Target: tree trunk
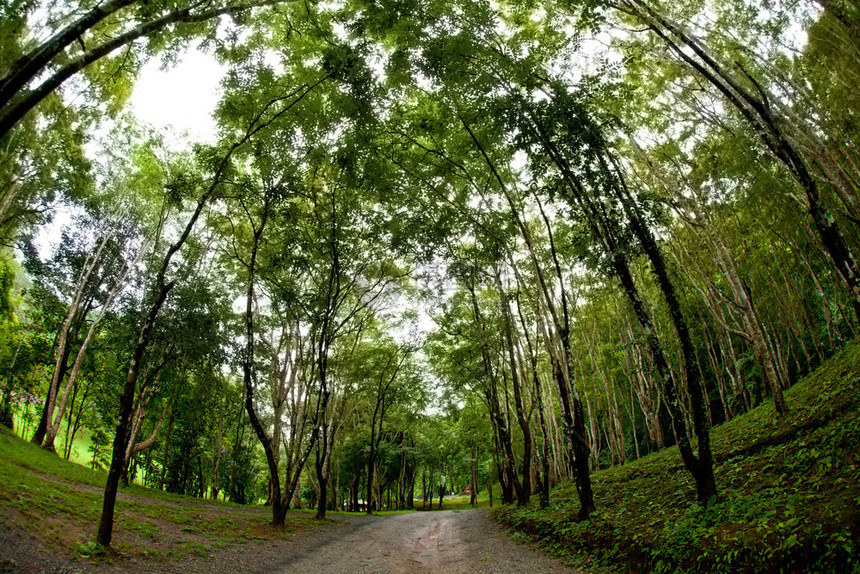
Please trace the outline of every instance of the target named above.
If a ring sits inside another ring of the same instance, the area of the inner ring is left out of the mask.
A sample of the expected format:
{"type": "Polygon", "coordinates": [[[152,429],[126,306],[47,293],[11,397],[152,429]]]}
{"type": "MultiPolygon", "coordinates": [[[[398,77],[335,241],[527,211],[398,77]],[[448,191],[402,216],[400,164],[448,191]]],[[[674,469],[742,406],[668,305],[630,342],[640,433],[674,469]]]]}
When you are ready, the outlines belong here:
{"type": "Polygon", "coordinates": [[[55,34],[49,39],[18,59],[10,65],[8,73],[0,79],[0,107],[4,106],[15,94],[19,92],[33,79],[58,55],[100,21],[124,7],[132,4],[137,0],[110,0],[98,4],[85,14],[55,34]]]}
{"type": "MultiPolygon", "coordinates": [[[[24,87],[29,80],[45,70],[48,61],[24,74],[15,74],[23,78],[8,82],[8,89],[4,84],[0,103],[0,140],[4,137],[28,112],[71,77],[88,66],[120,48],[175,24],[202,22],[230,14],[236,14],[251,8],[275,4],[279,0],[266,0],[258,2],[211,9],[194,14],[189,7],[183,7],[170,12],[157,19],[142,23],[69,60],[63,63],[35,88],[25,91],[24,87]]],[[[66,45],[80,37],[76,32],[70,39],[66,38],[65,43],[56,50],[56,46],[50,46],[46,53],[53,53],[48,59],[52,58],[64,49],[66,45]]],[[[62,33],[64,37],[75,31],[74,24],[62,33]]],[[[101,5],[123,5],[127,0],[118,1],[101,5]]],[[[1,81],[7,82],[8,76],[1,81]]],[[[88,25],[94,25],[98,20],[88,25]]]]}
{"type": "MultiPolygon", "coordinates": [[[[164,451],[162,463],[162,470],[158,485],[159,490],[163,491],[169,457],[169,451],[175,419],[175,415],[173,410],[171,410],[170,419],[168,430],[165,440],[164,451]]],[[[238,431],[237,433],[237,444],[238,442],[238,431]]],[[[235,465],[234,467],[234,473],[235,471],[235,465]]],[[[232,477],[231,482],[232,484],[232,477]]],[[[232,494],[231,499],[232,501],[232,494]]]]}
{"type": "MultiPolygon", "coordinates": [[[[53,451],[55,439],[59,430],[62,419],[64,415],[71,389],[76,386],[79,373],[89,346],[98,330],[99,324],[125,285],[125,281],[130,271],[139,261],[144,249],[142,248],[138,253],[134,260],[123,265],[123,267],[94,320],[90,324],[85,337],[75,355],[75,359],[71,369],[68,374],[68,379],[63,390],[62,398],[56,407],[52,420],[49,414],[49,421],[54,421],[47,425],[44,448],[53,451]]],[[[103,248],[111,235],[106,234],[101,240],[92,259],[89,272],[82,275],[78,289],[82,292],[88,281],[89,276],[98,262],[103,248]]],[[[86,317],[89,304],[84,309],[82,320],[86,317]]],[[[62,379],[57,378],[56,383],[57,390],[62,379]]],[[[52,387],[55,383],[52,379],[52,387]]]]}
{"type": "Polygon", "coordinates": [[[500,272],[495,268],[495,275],[499,296],[502,315],[504,322],[504,334],[508,360],[508,365],[510,369],[515,402],[516,417],[523,435],[522,483],[515,483],[518,506],[524,506],[528,504],[531,493],[531,475],[532,441],[530,424],[525,414],[521,391],[519,372],[513,336],[514,323],[511,308],[501,281],[500,272]]]}
{"type": "MultiPolygon", "coordinates": [[[[482,336],[481,346],[482,362],[486,380],[484,392],[487,401],[490,417],[497,435],[503,463],[499,469],[508,479],[502,479],[503,487],[503,499],[506,504],[513,501],[512,490],[519,492],[521,488],[514,464],[515,458],[512,446],[512,440],[505,419],[502,415],[498,395],[496,377],[492,367],[492,363],[486,337],[482,336]]],[[[486,333],[485,322],[478,303],[473,283],[474,278],[464,278],[464,283],[470,293],[472,308],[473,318],[480,333],[486,333]]]]}
{"type": "MultiPolygon", "coordinates": [[[[335,432],[326,419],[323,425],[321,436],[318,442],[319,447],[316,453],[316,474],[320,492],[315,519],[322,520],[326,518],[326,511],[328,484],[330,473],[330,454],[334,439],[335,432]]],[[[325,398],[326,405],[323,409],[324,416],[328,417],[327,412],[328,393],[326,393],[325,398]]],[[[368,495],[370,495],[372,486],[368,484],[368,495]]]]}
{"type": "MultiPolygon", "coordinates": [[[[698,501],[704,503],[717,495],[710,441],[710,427],[709,406],[704,395],[698,362],[685,316],[682,311],[674,285],[670,278],[664,259],[651,232],[641,217],[641,209],[636,205],[623,180],[623,175],[612,157],[616,179],[613,186],[618,200],[627,215],[632,230],[646,253],[666,304],[681,347],[692,411],[694,431],[698,439],[698,458],[694,457],[686,438],[678,441],[682,457],[688,470],[695,477],[698,501]]],[[[667,390],[666,397],[670,402],[674,400],[674,384],[667,390]]],[[[601,155],[601,166],[608,175],[611,171],[601,155]]]]}
{"type": "MultiPolygon", "coordinates": [[[[110,546],[112,536],[114,511],[117,492],[124,462],[130,419],[141,361],[144,353],[149,344],[153,324],[173,285],[173,281],[165,284],[161,274],[158,283],[159,287],[156,292],[156,297],[144,322],[130,362],[124,388],[120,397],[118,422],[113,443],[113,453],[104,496],[102,514],[97,535],[97,542],[106,547],[110,546]]],[[[162,270],[166,271],[169,262],[169,255],[162,270]]],[[[192,221],[196,221],[196,216],[192,221]]]]}
{"type": "MultiPolygon", "coordinates": [[[[438,509],[441,510],[442,508],[443,501],[445,494],[445,489],[446,487],[444,479],[444,470],[442,465],[440,463],[440,480],[441,480],[439,488],[439,500],[438,509]]],[[[431,507],[432,510],[432,504],[431,507]]]]}
{"type": "MultiPolygon", "coordinates": [[[[91,276],[97,265],[107,241],[107,235],[98,239],[95,250],[87,254],[84,264],[75,284],[75,289],[63,324],[57,336],[57,355],[43,413],[43,419],[40,423],[34,436],[33,442],[44,446],[47,450],[54,451],[54,441],[59,423],[54,427],[54,418],[55,402],[62,382],[68,370],[68,361],[71,356],[71,345],[69,341],[73,323],[77,317],[79,323],[83,324],[91,308],[89,303],[81,306],[85,291],[91,276]]],[[[65,404],[67,393],[62,400],[65,404]]],[[[78,329],[74,329],[76,336],[78,329]]]]}
{"type": "MultiPolygon", "coordinates": [[[[642,301],[633,279],[628,261],[601,204],[593,200],[564,156],[531,110],[525,109],[544,148],[563,176],[569,199],[583,211],[586,222],[595,238],[600,242],[645,334],[646,340],[663,383],[664,393],[685,466],[694,477],[698,499],[703,503],[716,494],[709,440],[709,425],[696,366],[695,357],[680,307],[658,251],[652,249],[635,216],[629,223],[638,240],[646,239],[646,244],[642,245],[653,267],[677,331],[688,371],[688,383],[694,411],[694,424],[700,433],[699,439],[700,459],[695,458],[683,420],[683,411],[677,396],[674,379],[655,329],[642,301]]],[[[577,401],[574,422],[583,412],[581,402],[577,401]]],[[[630,204],[624,200],[620,202],[628,217],[630,204]]],[[[583,463],[575,459],[575,466],[582,467],[583,463]]],[[[579,443],[585,443],[583,431],[579,443]]],[[[615,187],[610,191],[619,192],[621,188],[615,187]]],[[[587,452],[585,467],[587,471],[587,452]]]]}
{"type": "Polygon", "coordinates": [[[245,331],[246,341],[243,360],[243,366],[245,393],[245,408],[252,426],[259,440],[263,447],[268,467],[270,486],[270,497],[272,505],[272,525],[282,525],[285,519],[285,511],[282,505],[280,475],[278,459],[273,447],[274,441],[269,437],[257,416],[253,402],[255,389],[257,385],[256,368],[254,363],[255,351],[255,338],[254,315],[256,268],[256,262],[260,243],[269,215],[271,196],[266,193],[259,228],[251,222],[254,230],[252,247],[248,265],[248,284],[246,292],[245,331]]]}
{"type": "Polygon", "coordinates": [[[232,154],[253,132],[249,131],[243,140],[233,145],[219,164],[210,185],[198,201],[196,208],[180,236],[168,249],[156,277],[153,302],[144,321],[129,364],[126,380],[120,399],[118,422],[113,443],[112,459],[105,490],[102,514],[97,535],[97,542],[106,547],[110,546],[112,535],[115,504],[128,436],[128,429],[139,372],[144,353],[149,345],[152,329],[159,312],[174,285],[174,281],[166,282],[166,275],[173,257],[184,245],[191,233],[206,204],[216,188],[232,154]]]}
{"type": "Polygon", "coordinates": [[[469,505],[476,506],[477,502],[478,486],[477,447],[477,441],[473,439],[473,443],[471,447],[471,468],[470,499],[469,505]]]}
{"type": "Polygon", "coordinates": [[[641,0],[624,0],[617,6],[624,11],[640,18],[684,61],[716,87],[754,128],[773,155],[782,162],[805,193],[808,204],[807,208],[813,222],[822,246],[847,286],[849,291],[856,320],[860,318],[860,268],[838,224],[828,211],[823,201],[817,184],[801,151],[795,148],[789,135],[785,133],[766,93],[754,78],[741,68],[747,79],[755,85],[758,95],[745,88],[717,59],[708,52],[702,42],[684,30],[676,23],[659,13],[641,0]]]}

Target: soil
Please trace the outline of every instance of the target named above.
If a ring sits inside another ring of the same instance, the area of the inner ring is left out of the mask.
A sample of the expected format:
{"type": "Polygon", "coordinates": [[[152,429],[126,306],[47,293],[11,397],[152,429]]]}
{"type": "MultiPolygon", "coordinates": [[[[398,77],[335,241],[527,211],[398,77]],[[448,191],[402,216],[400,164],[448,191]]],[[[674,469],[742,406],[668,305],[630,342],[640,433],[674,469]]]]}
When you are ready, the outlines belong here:
{"type": "Polygon", "coordinates": [[[55,551],[47,548],[38,540],[16,525],[13,518],[7,515],[0,518],[0,574],[24,573],[59,574],[75,572],[79,571],[70,567],[68,561],[57,555],[55,551]]]}
{"type": "Polygon", "coordinates": [[[50,550],[9,521],[0,519],[0,573],[105,574],[159,572],[190,574],[205,574],[229,572],[288,573],[414,573],[418,572],[449,573],[569,573],[574,572],[561,561],[528,544],[519,543],[509,536],[491,519],[486,509],[473,510],[424,512],[378,516],[331,514],[332,520],[318,528],[308,529],[282,540],[271,540],[233,545],[206,556],[188,556],[181,563],[161,562],[118,556],[96,559],[67,559],[50,550]]]}

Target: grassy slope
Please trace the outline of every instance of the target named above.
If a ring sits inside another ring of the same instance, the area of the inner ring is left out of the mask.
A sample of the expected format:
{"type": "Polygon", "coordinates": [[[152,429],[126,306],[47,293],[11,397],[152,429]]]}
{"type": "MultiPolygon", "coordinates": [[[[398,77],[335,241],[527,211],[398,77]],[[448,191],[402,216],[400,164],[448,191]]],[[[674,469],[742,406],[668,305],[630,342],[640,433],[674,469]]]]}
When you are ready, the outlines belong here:
{"type": "Polygon", "coordinates": [[[593,474],[597,511],[591,520],[577,525],[566,521],[578,507],[573,485],[563,485],[554,490],[551,508],[540,512],[534,504],[524,509],[506,508],[497,511],[497,518],[522,533],[540,541],[545,547],[592,571],[673,572],[860,572],[860,460],[860,340],[855,341],[786,393],[790,415],[777,418],[771,401],[712,430],[712,439],[720,501],[705,509],[695,504],[692,480],[684,469],[676,446],[623,466],[593,474]]]}
{"type": "MultiPolygon", "coordinates": [[[[309,512],[290,512],[285,528],[273,528],[268,524],[271,518],[270,510],[170,494],[134,485],[122,490],[117,504],[113,546],[119,555],[127,557],[145,557],[166,560],[178,560],[190,554],[204,555],[228,545],[258,540],[287,538],[293,531],[313,528],[316,523],[309,512]]],[[[47,546],[67,556],[91,552],[90,540],[94,539],[100,514],[106,474],[68,462],[18,437],[0,426],[0,518],[0,528],[4,523],[23,528],[38,538],[47,546]]]]}
{"type": "MultiPolygon", "coordinates": [[[[81,428],[76,434],[74,438],[69,460],[83,466],[90,466],[92,459],[92,453],[90,449],[92,445],[91,434],[87,428],[81,428]]],[[[56,448],[56,452],[62,456],[66,445],[65,436],[65,420],[55,441],[56,448]]],[[[20,429],[23,424],[21,413],[16,412],[14,415],[14,423],[16,431],[20,431],[20,429]]],[[[32,439],[33,429],[28,427],[27,437],[32,439]]],[[[30,416],[36,417],[31,411],[30,416]]]]}
{"type": "MultiPolygon", "coordinates": [[[[291,511],[284,529],[269,526],[271,515],[269,508],[245,506],[170,494],[136,485],[122,489],[118,502],[113,547],[122,557],[177,561],[190,554],[205,556],[222,547],[251,541],[287,538],[294,531],[313,528],[320,523],[312,519],[314,511],[291,511]]],[[[47,546],[67,556],[74,554],[90,555],[100,513],[106,473],[68,462],[18,437],[0,426],[0,529],[4,526],[3,517],[34,535],[47,546]]],[[[470,509],[468,496],[444,498],[443,510],[470,509]]],[[[485,489],[479,494],[478,507],[488,507],[488,495],[485,489]]],[[[395,514],[394,511],[376,511],[377,515],[395,514]]],[[[434,499],[434,511],[438,506],[438,499],[434,499]]],[[[334,519],[339,513],[329,513],[334,519]]]]}

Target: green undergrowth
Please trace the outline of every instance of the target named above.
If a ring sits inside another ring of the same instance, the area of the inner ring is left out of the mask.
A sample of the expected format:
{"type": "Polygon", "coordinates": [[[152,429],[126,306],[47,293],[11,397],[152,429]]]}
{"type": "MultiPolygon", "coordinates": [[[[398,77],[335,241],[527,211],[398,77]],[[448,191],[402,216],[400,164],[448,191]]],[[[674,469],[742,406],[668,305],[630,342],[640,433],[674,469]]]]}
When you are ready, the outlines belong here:
{"type": "Polygon", "coordinates": [[[535,502],[524,508],[506,507],[496,510],[498,520],[590,572],[860,572],[860,477],[858,457],[860,438],[860,341],[855,341],[786,393],[790,414],[778,417],[771,401],[712,430],[712,439],[719,499],[710,501],[706,508],[696,504],[692,479],[683,466],[677,447],[665,449],[624,466],[598,472],[592,476],[597,510],[587,522],[575,523],[568,520],[578,509],[575,487],[567,483],[553,490],[551,507],[541,511],[535,502]]]}
{"type": "Polygon", "coordinates": [[[89,559],[109,559],[140,557],[159,560],[180,560],[189,555],[207,556],[220,549],[233,544],[286,538],[296,531],[315,527],[320,522],[313,520],[313,511],[296,511],[289,513],[284,528],[270,526],[271,513],[269,509],[176,495],[136,485],[121,489],[116,508],[113,551],[107,553],[93,542],[101,512],[106,472],[93,470],[71,463],[16,436],[7,429],[0,427],[0,514],[4,519],[0,525],[17,525],[43,541],[45,545],[65,555],[89,559]]]}

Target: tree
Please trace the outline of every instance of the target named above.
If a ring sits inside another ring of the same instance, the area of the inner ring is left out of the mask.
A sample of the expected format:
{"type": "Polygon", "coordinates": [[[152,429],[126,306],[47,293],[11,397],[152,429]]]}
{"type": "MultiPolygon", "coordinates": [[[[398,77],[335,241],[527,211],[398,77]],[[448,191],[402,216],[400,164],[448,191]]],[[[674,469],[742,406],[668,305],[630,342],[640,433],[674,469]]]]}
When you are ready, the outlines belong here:
{"type": "MultiPolygon", "coordinates": [[[[382,347],[376,352],[383,356],[372,361],[373,368],[367,370],[367,375],[376,374],[372,378],[376,379],[375,388],[373,394],[369,451],[367,466],[368,470],[367,480],[369,485],[374,484],[375,467],[383,434],[383,425],[386,414],[396,399],[396,389],[392,389],[392,385],[397,381],[401,369],[413,350],[408,348],[398,347],[386,349],[382,347]]],[[[367,502],[367,513],[372,514],[374,504],[381,510],[381,500],[369,495],[367,502]]],[[[369,492],[373,493],[373,489],[369,488],[369,492]]]]}
{"type": "Polygon", "coordinates": [[[860,318],[860,268],[839,224],[826,206],[817,182],[810,169],[810,160],[793,142],[791,121],[780,114],[779,109],[763,85],[745,68],[739,64],[739,73],[734,73],[694,35],[647,3],[640,0],[632,0],[611,4],[616,8],[641,20],[666,43],[672,52],[715,87],[755,130],[769,150],[785,167],[805,194],[809,213],[822,245],[853,296],[854,315],[860,318]]]}
{"type": "MultiPolygon", "coordinates": [[[[114,508],[118,485],[124,464],[132,408],[143,357],[151,341],[153,327],[161,309],[175,284],[175,280],[168,280],[167,275],[174,257],[187,242],[206,204],[221,187],[223,178],[231,172],[231,162],[233,154],[273,120],[266,115],[280,102],[272,101],[251,117],[243,133],[224,150],[212,149],[200,151],[201,159],[211,171],[208,181],[197,181],[180,176],[170,184],[178,194],[197,191],[199,185],[202,189],[191,214],[177,239],[167,247],[149,290],[149,305],[140,324],[140,331],[129,361],[125,384],[120,399],[119,417],[113,442],[113,452],[106,487],[102,515],[96,540],[106,547],[110,545],[112,534],[114,508]]],[[[273,113],[274,118],[286,111],[282,109],[273,113]]]]}
{"type": "MultiPolygon", "coordinates": [[[[213,21],[224,15],[238,16],[255,8],[277,4],[276,0],[271,0],[214,6],[204,2],[192,1],[176,7],[170,5],[154,6],[134,0],[107,0],[90,7],[84,7],[84,14],[76,18],[76,10],[72,9],[64,17],[51,20],[61,24],[47,40],[21,52],[15,61],[9,61],[0,80],[0,139],[4,138],[27,113],[75,74],[119,49],[131,45],[140,38],[153,37],[165,30],[186,24],[192,36],[210,32],[205,27],[201,30],[199,24],[213,21]],[[27,88],[34,79],[47,76],[37,87],[27,88]],[[102,34],[102,30],[112,30],[110,35],[102,34]]],[[[19,21],[15,36],[21,45],[28,43],[28,31],[23,21],[19,21]]],[[[151,38],[150,47],[157,49],[166,42],[166,38],[151,38]]],[[[35,3],[27,3],[26,11],[35,9],[35,3]]]]}

